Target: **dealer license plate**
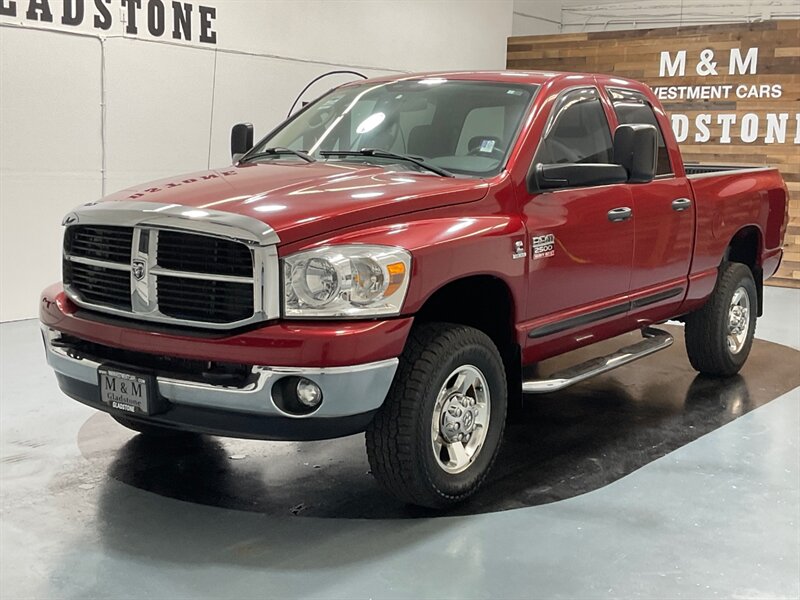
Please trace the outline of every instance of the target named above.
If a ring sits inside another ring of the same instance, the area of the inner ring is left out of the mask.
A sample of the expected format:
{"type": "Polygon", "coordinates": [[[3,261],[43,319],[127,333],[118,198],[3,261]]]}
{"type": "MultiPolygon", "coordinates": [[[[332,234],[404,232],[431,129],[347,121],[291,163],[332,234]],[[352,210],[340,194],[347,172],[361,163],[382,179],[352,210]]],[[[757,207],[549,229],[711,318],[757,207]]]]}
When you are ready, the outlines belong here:
{"type": "Polygon", "coordinates": [[[149,399],[149,381],[146,376],[118,370],[112,367],[101,367],[98,370],[101,401],[114,408],[126,412],[140,414],[150,414],[149,399]]]}

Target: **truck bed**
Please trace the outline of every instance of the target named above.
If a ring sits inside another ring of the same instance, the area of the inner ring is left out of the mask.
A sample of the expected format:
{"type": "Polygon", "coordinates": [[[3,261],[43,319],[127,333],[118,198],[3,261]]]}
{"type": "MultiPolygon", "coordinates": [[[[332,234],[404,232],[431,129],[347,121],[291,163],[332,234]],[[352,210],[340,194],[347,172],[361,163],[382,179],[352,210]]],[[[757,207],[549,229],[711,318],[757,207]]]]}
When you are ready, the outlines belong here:
{"type": "Polygon", "coordinates": [[[712,164],[690,163],[684,163],[686,175],[690,177],[697,176],[702,176],[711,174],[724,173],[735,171],[755,171],[773,168],[766,165],[730,165],[712,164]]]}

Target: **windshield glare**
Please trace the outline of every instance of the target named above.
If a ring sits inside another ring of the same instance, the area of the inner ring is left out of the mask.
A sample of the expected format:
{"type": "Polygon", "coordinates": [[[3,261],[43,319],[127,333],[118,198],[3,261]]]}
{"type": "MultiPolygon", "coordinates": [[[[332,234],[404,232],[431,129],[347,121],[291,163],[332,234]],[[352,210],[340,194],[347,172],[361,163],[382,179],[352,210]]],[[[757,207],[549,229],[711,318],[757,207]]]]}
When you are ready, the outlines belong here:
{"type": "MultiPolygon", "coordinates": [[[[335,89],[312,104],[251,150],[253,155],[273,146],[305,151],[318,159],[333,160],[362,161],[379,164],[401,164],[394,160],[381,157],[322,157],[321,151],[356,151],[367,148],[414,156],[454,173],[479,177],[491,176],[499,172],[516,137],[522,118],[538,86],[501,83],[431,79],[381,83],[348,85],[335,89]]],[[[410,163],[401,163],[404,169],[422,169],[410,163]]]]}

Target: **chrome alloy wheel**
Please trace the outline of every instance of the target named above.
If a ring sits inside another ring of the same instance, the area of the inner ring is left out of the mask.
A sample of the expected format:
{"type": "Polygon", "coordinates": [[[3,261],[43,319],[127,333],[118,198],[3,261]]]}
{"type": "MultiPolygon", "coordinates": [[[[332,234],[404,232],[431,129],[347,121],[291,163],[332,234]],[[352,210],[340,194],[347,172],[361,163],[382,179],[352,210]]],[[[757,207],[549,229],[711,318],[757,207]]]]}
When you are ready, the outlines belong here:
{"type": "Polygon", "coordinates": [[[483,446],[488,429],[490,414],[490,395],[486,378],[479,369],[471,365],[464,365],[453,371],[447,378],[438,395],[434,407],[431,428],[432,449],[439,465],[446,473],[455,474],[463,472],[476,460],[483,446]]]}
{"type": "Polygon", "coordinates": [[[748,293],[743,287],[738,287],[735,291],[732,297],[728,313],[728,325],[727,344],[728,348],[732,354],[738,354],[744,346],[747,338],[750,319],[750,301],[748,293]]]}

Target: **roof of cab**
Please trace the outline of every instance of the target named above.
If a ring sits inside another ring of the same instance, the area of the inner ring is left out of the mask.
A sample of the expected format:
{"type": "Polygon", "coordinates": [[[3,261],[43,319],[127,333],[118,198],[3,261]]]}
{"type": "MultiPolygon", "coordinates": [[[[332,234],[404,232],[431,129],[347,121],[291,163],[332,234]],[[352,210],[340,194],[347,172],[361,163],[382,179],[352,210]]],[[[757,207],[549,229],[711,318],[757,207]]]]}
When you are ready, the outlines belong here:
{"type": "MultiPolygon", "coordinates": [[[[600,83],[615,83],[625,85],[642,85],[638,82],[614,76],[584,73],[549,71],[519,70],[497,70],[493,71],[486,70],[482,71],[451,71],[429,72],[402,74],[394,74],[367,79],[368,82],[382,83],[400,81],[434,79],[500,82],[505,83],[515,82],[541,85],[550,81],[569,78],[582,79],[589,77],[596,77],[600,83]]],[[[360,79],[347,85],[362,83],[360,79]]]]}

